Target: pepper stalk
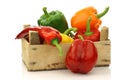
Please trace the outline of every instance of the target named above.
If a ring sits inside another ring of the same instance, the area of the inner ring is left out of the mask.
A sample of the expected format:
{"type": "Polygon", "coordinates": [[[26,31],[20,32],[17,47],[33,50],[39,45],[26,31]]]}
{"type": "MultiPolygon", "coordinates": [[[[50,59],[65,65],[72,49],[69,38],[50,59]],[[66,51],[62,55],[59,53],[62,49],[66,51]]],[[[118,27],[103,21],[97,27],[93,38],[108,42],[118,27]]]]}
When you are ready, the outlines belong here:
{"type": "Polygon", "coordinates": [[[96,15],[98,19],[99,18],[100,19],[102,17],[109,11],[109,7],[110,6],[106,7],[104,11],[96,15]]]}
{"type": "Polygon", "coordinates": [[[84,40],[83,36],[79,35],[78,34],[78,38],[81,40],[84,40]]]}
{"type": "Polygon", "coordinates": [[[86,24],[86,32],[84,34],[88,36],[92,35],[93,33],[90,29],[90,23],[92,18],[90,17],[89,17],[86,24]]]}
{"type": "Polygon", "coordinates": [[[51,45],[55,45],[59,51],[59,56],[62,56],[63,54],[62,47],[60,46],[58,42],[59,42],[57,38],[56,38],[54,39],[53,39],[51,43],[53,44],[51,45]]]}
{"type": "Polygon", "coordinates": [[[77,31],[77,28],[69,28],[63,33],[67,35],[72,31],[75,32],[77,31]]]}
{"type": "Polygon", "coordinates": [[[49,17],[49,15],[47,11],[47,8],[45,7],[43,7],[43,11],[46,16],[49,17]]]}
{"type": "Polygon", "coordinates": [[[74,37],[74,35],[71,31],[75,32],[79,29],[75,28],[67,28],[69,29],[65,30],[63,34],[67,35],[71,35],[69,36],[74,37]]]}

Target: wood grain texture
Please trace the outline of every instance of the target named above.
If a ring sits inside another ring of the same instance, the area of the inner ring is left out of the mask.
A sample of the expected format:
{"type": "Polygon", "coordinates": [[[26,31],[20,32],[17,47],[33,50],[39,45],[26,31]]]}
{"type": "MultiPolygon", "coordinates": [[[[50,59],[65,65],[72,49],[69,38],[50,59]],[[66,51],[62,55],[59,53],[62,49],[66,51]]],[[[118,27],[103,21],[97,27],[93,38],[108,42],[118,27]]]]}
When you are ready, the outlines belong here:
{"type": "Polygon", "coordinates": [[[108,34],[109,30],[108,27],[104,26],[103,26],[101,30],[100,37],[100,41],[103,41],[108,40],[108,34]]]}
{"type": "MultiPolygon", "coordinates": [[[[58,55],[59,53],[58,49],[56,47],[48,45],[31,45],[24,39],[22,39],[22,44],[23,50],[22,48],[23,54],[22,52],[23,56],[22,57],[24,62],[26,65],[29,71],[30,70],[44,70],[55,69],[59,69],[66,68],[65,66],[65,62],[64,64],[66,54],[71,44],[61,44],[61,45],[63,49],[64,55],[61,57],[58,55]]],[[[97,49],[98,53],[98,58],[96,66],[102,66],[109,65],[110,63],[110,41],[108,40],[109,41],[104,41],[96,42],[94,43],[97,49]]]]}
{"type": "Polygon", "coordinates": [[[32,45],[40,44],[40,40],[39,35],[37,31],[29,31],[29,43],[32,45]]]}

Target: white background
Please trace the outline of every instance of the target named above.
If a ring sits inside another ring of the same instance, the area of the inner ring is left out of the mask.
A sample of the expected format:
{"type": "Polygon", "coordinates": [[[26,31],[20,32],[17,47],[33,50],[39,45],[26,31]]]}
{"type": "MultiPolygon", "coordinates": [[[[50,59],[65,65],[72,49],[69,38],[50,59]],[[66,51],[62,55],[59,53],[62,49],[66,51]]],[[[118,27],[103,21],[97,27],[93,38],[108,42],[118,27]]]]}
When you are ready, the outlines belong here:
{"type": "Polygon", "coordinates": [[[0,48],[1,46],[0,53],[0,75],[1,73],[0,79],[7,80],[52,80],[56,79],[57,80],[67,80],[65,79],[74,80],[82,80],[80,79],[89,80],[87,79],[94,80],[108,80],[111,78],[112,80],[119,77],[119,74],[117,73],[120,67],[119,63],[119,53],[120,55],[119,48],[120,42],[119,33],[119,21],[120,23],[119,16],[120,14],[118,6],[119,6],[119,0],[73,0],[1,0],[0,3],[0,48]],[[37,19],[43,14],[42,9],[45,5],[48,9],[48,11],[55,10],[59,10],[63,12],[66,17],[70,27],[70,20],[74,13],[78,10],[88,6],[94,6],[98,11],[98,13],[102,11],[106,6],[110,6],[110,9],[107,15],[106,15],[102,18],[101,18],[103,22],[101,26],[108,26],[109,28],[109,38],[111,41],[111,55],[112,65],[111,63],[110,67],[100,68],[95,68],[91,73],[91,74],[84,75],[80,74],[73,74],[67,70],[46,71],[44,72],[27,72],[27,71],[23,63],[22,64],[21,53],[21,41],[19,40],[15,40],[16,35],[22,30],[22,26],[25,24],[37,25],[37,19]]]}

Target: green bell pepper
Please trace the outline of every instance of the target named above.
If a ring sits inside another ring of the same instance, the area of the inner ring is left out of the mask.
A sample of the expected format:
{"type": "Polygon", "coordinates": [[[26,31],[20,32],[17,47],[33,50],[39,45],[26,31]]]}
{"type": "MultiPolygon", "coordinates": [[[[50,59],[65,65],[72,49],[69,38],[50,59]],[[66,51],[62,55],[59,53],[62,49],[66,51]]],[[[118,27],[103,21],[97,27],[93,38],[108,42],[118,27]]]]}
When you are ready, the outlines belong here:
{"type": "Polygon", "coordinates": [[[68,24],[66,19],[64,15],[61,11],[55,10],[57,11],[52,11],[48,13],[47,10],[46,6],[45,8],[44,6],[43,9],[44,14],[41,16],[40,17],[38,20],[38,25],[41,26],[39,25],[44,26],[50,26],[58,30],[62,33],[66,30],[68,29],[68,24]]]}

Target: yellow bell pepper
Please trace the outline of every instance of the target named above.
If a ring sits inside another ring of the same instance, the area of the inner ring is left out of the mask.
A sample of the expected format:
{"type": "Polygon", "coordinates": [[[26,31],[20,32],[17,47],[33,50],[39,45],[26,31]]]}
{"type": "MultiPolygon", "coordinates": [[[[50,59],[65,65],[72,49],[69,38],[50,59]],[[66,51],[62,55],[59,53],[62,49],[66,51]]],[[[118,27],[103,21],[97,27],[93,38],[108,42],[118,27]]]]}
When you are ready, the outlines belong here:
{"type": "Polygon", "coordinates": [[[60,33],[61,37],[62,35],[62,39],[61,43],[71,43],[75,40],[73,38],[68,36],[69,34],[72,35],[71,32],[71,31],[76,32],[77,30],[77,28],[68,28],[64,33],[60,33]]]}
{"type": "Polygon", "coordinates": [[[75,40],[74,39],[65,34],[61,34],[63,33],[59,34],[62,36],[62,40],[61,43],[71,43],[75,40]]]}

